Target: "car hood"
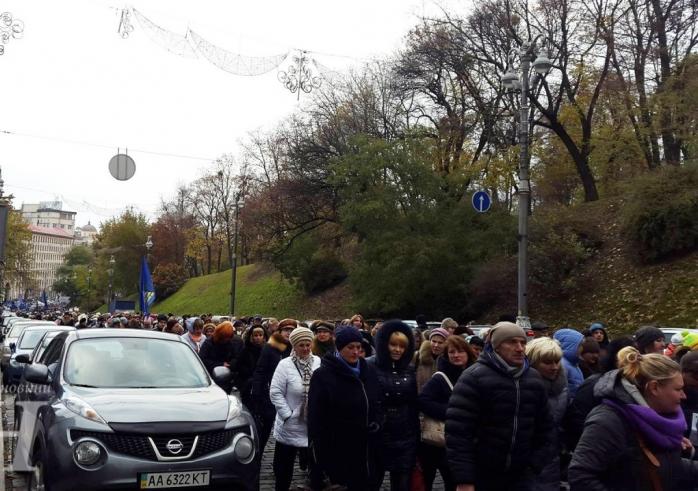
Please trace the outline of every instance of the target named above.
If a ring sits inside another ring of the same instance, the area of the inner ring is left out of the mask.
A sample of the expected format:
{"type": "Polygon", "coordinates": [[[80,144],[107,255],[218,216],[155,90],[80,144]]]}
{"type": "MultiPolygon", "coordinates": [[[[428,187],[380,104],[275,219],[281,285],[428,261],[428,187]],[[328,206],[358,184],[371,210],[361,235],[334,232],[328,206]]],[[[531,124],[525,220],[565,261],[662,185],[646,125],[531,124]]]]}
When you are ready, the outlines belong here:
{"type": "Polygon", "coordinates": [[[227,419],[229,402],[228,395],[214,384],[209,387],[201,388],[191,388],[135,389],[89,388],[71,387],[69,392],[88,404],[108,423],[127,423],[174,422],[223,421],[227,419]]]}

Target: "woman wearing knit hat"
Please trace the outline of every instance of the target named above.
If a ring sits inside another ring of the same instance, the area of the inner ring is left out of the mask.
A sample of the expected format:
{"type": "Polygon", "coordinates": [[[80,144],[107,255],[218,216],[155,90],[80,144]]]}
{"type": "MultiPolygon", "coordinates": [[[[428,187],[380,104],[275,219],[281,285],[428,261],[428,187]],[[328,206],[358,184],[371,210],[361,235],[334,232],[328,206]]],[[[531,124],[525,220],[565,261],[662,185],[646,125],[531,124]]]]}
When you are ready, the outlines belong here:
{"type": "MultiPolygon", "coordinates": [[[[380,433],[379,415],[377,402],[380,396],[375,369],[359,355],[363,338],[356,328],[347,326],[336,329],[335,340],[337,352],[322,359],[320,368],[315,371],[311,380],[308,402],[308,434],[312,459],[332,485],[343,486],[350,491],[364,491],[371,489],[369,483],[374,470],[371,466],[380,433]]],[[[323,489],[322,481],[312,480],[313,489],[323,489]]]]}
{"type": "Polygon", "coordinates": [[[291,356],[279,362],[271,382],[270,391],[270,398],[276,409],[276,415],[274,427],[274,437],[276,441],[273,465],[276,491],[288,491],[291,484],[296,456],[299,454],[301,462],[307,462],[308,433],[307,423],[308,392],[312,374],[320,365],[320,358],[312,354],[311,349],[313,334],[309,328],[297,327],[291,332],[289,340],[292,346],[291,356]]]}

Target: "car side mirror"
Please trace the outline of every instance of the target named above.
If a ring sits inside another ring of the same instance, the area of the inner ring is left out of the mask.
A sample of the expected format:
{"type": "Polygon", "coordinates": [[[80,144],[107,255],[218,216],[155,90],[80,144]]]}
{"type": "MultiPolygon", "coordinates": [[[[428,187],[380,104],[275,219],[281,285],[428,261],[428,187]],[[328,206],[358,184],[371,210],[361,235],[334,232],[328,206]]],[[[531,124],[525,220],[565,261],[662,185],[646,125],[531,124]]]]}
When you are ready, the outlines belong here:
{"type": "Polygon", "coordinates": [[[11,352],[14,353],[16,348],[16,343],[10,343],[9,347],[10,347],[11,352]]]}
{"type": "Polygon", "coordinates": [[[25,378],[28,382],[33,383],[44,385],[47,385],[51,383],[51,376],[49,370],[47,366],[42,364],[31,364],[26,367],[24,372],[25,378]]]}
{"type": "Polygon", "coordinates": [[[31,363],[29,356],[30,355],[24,354],[20,354],[15,357],[15,362],[23,364],[26,364],[31,363]]]}
{"type": "Polygon", "coordinates": [[[214,367],[212,375],[215,382],[220,385],[229,383],[232,379],[232,373],[230,369],[224,366],[218,366],[214,367]]]}

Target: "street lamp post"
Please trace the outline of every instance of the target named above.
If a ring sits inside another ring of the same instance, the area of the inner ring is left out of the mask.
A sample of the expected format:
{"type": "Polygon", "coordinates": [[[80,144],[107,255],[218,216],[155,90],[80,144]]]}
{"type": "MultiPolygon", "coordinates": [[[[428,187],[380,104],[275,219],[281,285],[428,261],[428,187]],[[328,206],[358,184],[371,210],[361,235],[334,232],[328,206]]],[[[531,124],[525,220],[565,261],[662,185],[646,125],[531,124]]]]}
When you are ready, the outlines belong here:
{"type": "Polygon", "coordinates": [[[518,170],[518,269],[517,302],[518,315],[517,322],[524,327],[530,327],[527,302],[528,258],[528,220],[531,193],[529,171],[530,160],[529,149],[530,109],[529,101],[530,97],[530,86],[535,84],[546,75],[552,66],[552,61],[541,51],[536,55],[536,42],[543,36],[539,35],[532,41],[525,44],[518,50],[512,50],[509,55],[507,72],[502,77],[502,84],[507,90],[520,93],[520,105],[518,123],[519,163],[518,170]],[[520,60],[520,72],[514,71],[514,58],[517,53],[520,60]],[[534,79],[530,80],[531,61],[535,72],[534,79]]]}
{"type": "Polygon", "coordinates": [[[238,238],[239,230],[239,209],[242,205],[241,198],[241,194],[237,193],[235,197],[235,212],[234,219],[235,223],[234,227],[234,242],[232,258],[232,269],[230,301],[230,307],[231,317],[235,316],[236,283],[237,263],[238,238]]]}
{"type": "Polygon", "coordinates": [[[109,280],[108,289],[108,293],[107,310],[111,313],[111,307],[113,292],[113,280],[115,260],[114,255],[110,256],[109,264],[110,266],[108,270],[109,280]]]}
{"type": "Polygon", "coordinates": [[[92,272],[92,268],[90,265],[88,268],[87,287],[88,285],[87,300],[87,308],[89,312],[91,300],[91,286],[92,272]]]}

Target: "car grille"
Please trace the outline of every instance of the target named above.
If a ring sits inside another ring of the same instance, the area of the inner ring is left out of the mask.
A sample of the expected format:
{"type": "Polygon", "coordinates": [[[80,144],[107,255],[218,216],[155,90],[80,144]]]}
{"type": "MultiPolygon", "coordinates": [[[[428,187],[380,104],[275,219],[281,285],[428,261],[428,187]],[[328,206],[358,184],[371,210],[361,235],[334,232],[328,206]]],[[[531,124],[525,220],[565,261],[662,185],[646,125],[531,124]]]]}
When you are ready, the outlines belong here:
{"type": "Polygon", "coordinates": [[[199,437],[196,447],[191,458],[197,458],[220,450],[230,445],[235,435],[239,433],[251,434],[249,426],[244,426],[225,430],[220,430],[195,434],[162,434],[148,435],[117,433],[94,432],[78,430],[71,430],[71,437],[73,441],[83,438],[91,438],[102,442],[110,451],[148,460],[158,460],[147,437],[152,438],[160,454],[165,457],[183,457],[190,454],[196,435],[199,437]],[[182,451],[175,456],[167,450],[166,445],[172,439],[179,440],[183,445],[182,451]]]}

